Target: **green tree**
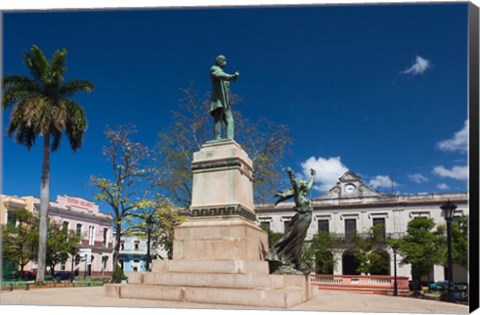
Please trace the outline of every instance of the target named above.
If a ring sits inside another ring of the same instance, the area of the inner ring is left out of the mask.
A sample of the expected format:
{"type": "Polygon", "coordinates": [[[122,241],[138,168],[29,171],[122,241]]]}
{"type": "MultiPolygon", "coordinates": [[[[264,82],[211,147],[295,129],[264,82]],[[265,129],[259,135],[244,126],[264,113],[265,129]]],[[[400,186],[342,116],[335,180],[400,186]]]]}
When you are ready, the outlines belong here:
{"type": "Polygon", "coordinates": [[[468,263],[468,215],[463,215],[457,220],[452,223],[452,250],[453,262],[457,263],[466,268],[468,263]]]}
{"type": "Polygon", "coordinates": [[[7,224],[2,229],[3,245],[2,243],[3,251],[3,258],[9,261],[15,262],[19,266],[21,271],[23,271],[25,266],[31,261],[35,261],[38,244],[38,217],[23,209],[15,209],[10,211],[9,216],[12,215],[16,217],[18,222],[17,224],[7,224]]]}
{"type": "Polygon", "coordinates": [[[260,226],[267,234],[268,240],[268,244],[269,248],[272,248],[275,243],[284,236],[284,234],[280,232],[275,232],[273,231],[269,228],[265,226],[260,226]]]}
{"type": "Polygon", "coordinates": [[[55,222],[50,222],[48,230],[48,239],[47,250],[46,263],[50,268],[51,275],[54,275],[55,271],[55,266],[61,263],[65,263],[71,254],[73,260],[78,251],[78,245],[81,239],[81,236],[77,235],[75,231],[69,229],[65,226],[63,226],[55,222]]]}
{"type": "Polygon", "coordinates": [[[159,177],[158,168],[153,168],[149,166],[151,162],[149,149],[138,142],[133,142],[130,138],[136,131],[134,126],[126,125],[114,130],[107,128],[104,134],[110,144],[103,151],[103,155],[108,159],[111,164],[113,173],[111,178],[92,176],[90,180],[92,185],[100,192],[95,197],[95,199],[106,202],[112,209],[114,218],[115,240],[114,244],[113,261],[115,267],[118,263],[122,232],[122,224],[128,224],[132,219],[132,215],[145,209],[152,206],[152,202],[148,197],[150,190],[157,186],[159,177]]]}
{"type": "MultiPolygon", "coordinates": [[[[453,263],[456,263],[466,268],[468,261],[468,215],[464,215],[452,222],[452,257],[453,263]]],[[[444,250],[446,253],[447,249],[446,226],[441,224],[438,228],[437,233],[443,236],[443,240],[444,250]]],[[[447,255],[444,258],[444,265],[447,266],[447,255]]]]}
{"type": "Polygon", "coordinates": [[[153,240],[152,245],[155,249],[159,248],[163,248],[166,250],[168,259],[173,259],[173,251],[174,229],[177,226],[186,221],[186,218],[179,213],[179,207],[175,208],[170,200],[166,199],[159,199],[156,203],[154,217],[157,227],[153,234],[153,240]]]}
{"type": "Polygon", "coordinates": [[[397,241],[399,254],[403,257],[401,263],[404,264],[411,264],[412,268],[412,276],[413,280],[421,280],[422,276],[426,275],[428,276],[434,264],[442,264],[444,261],[446,253],[446,249],[441,231],[434,231],[435,222],[430,218],[417,217],[408,222],[407,234],[402,238],[397,241]]]}
{"type": "Polygon", "coordinates": [[[339,248],[340,240],[335,234],[324,231],[320,231],[319,233],[315,234],[311,241],[305,242],[304,245],[302,255],[302,259],[307,266],[318,274],[331,274],[334,269],[335,269],[336,263],[334,256],[342,250],[339,248]]]}
{"type": "MultiPolygon", "coordinates": [[[[203,144],[212,139],[212,133],[213,129],[212,120],[208,112],[210,97],[208,92],[200,98],[192,83],[188,88],[182,89],[182,97],[179,101],[178,111],[173,112],[174,123],[164,130],[158,133],[159,138],[156,147],[161,160],[159,164],[166,172],[161,185],[168,191],[170,196],[175,203],[186,208],[190,207],[192,191],[191,183],[192,181],[191,164],[193,153],[199,150],[203,144]]],[[[283,155],[287,152],[292,141],[288,134],[288,127],[284,125],[279,125],[260,117],[255,123],[241,116],[240,111],[234,111],[236,130],[235,140],[246,150],[252,160],[255,171],[254,188],[256,202],[264,202],[272,196],[278,183],[280,172],[279,165],[283,155]]],[[[237,104],[242,100],[236,95],[231,95],[232,103],[237,104]]]]}
{"type": "Polygon", "coordinates": [[[93,85],[90,81],[74,80],[64,81],[64,74],[66,70],[66,59],[67,53],[66,49],[56,51],[49,62],[43,52],[35,45],[23,56],[24,64],[30,73],[30,77],[17,75],[6,75],[3,84],[3,109],[13,106],[7,131],[8,136],[15,134],[15,140],[30,150],[38,137],[43,135],[43,155],[41,177],[40,202],[39,217],[40,216],[38,254],[37,262],[38,264],[37,281],[43,281],[46,261],[47,245],[47,222],[50,197],[50,152],[54,152],[59,148],[62,133],[65,133],[74,152],[81,147],[83,135],[87,128],[87,121],[82,107],[75,101],[71,97],[79,92],[89,92],[93,90],[93,85]]]}
{"type": "Polygon", "coordinates": [[[388,275],[390,268],[390,261],[389,256],[383,248],[386,243],[384,236],[384,224],[378,224],[371,227],[369,231],[366,235],[355,234],[352,241],[355,249],[354,256],[359,264],[357,272],[366,274],[377,275],[388,275]]]}
{"type": "Polygon", "coordinates": [[[142,239],[147,239],[146,218],[152,214],[155,224],[151,236],[151,246],[152,250],[151,255],[160,255],[158,249],[163,248],[167,253],[167,257],[159,257],[162,259],[173,259],[173,248],[174,228],[184,222],[187,219],[180,213],[182,209],[174,206],[171,200],[160,195],[156,195],[151,201],[148,206],[142,207],[143,213],[141,214],[136,214],[131,217],[141,218],[141,220],[129,225],[125,232],[128,235],[134,235],[142,239]]]}

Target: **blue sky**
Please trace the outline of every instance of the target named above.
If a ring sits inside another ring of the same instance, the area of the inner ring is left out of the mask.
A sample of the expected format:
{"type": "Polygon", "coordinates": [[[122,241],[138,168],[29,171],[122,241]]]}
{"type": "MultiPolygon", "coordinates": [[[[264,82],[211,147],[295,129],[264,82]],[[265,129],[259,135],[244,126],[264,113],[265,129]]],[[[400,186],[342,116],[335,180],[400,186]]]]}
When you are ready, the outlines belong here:
{"type": "MultiPolygon", "coordinates": [[[[51,156],[51,199],[60,194],[92,199],[97,192],[88,184],[90,175],[109,176],[110,166],[100,153],[106,142],[102,134],[105,127],[133,122],[139,131],[134,138],[145,145],[152,145],[156,140],[156,133],[172,122],[171,111],[176,109],[183,88],[193,81],[201,94],[210,90],[208,71],[218,53],[226,55],[228,60],[227,72],[241,71],[240,79],[231,88],[246,100],[235,108],[252,121],[262,116],[276,122],[289,125],[293,140],[292,153],[285,157],[282,164],[302,173],[312,167],[319,171],[313,198],[332,187],[346,170],[354,171],[368,184],[380,191],[390,193],[393,173],[394,191],[405,194],[467,191],[468,162],[467,157],[467,4],[413,5],[321,6],[245,8],[131,10],[7,13],[3,15],[3,74],[26,74],[21,56],[36,43],[49,58],[56,49],[68,49],[68,78],[87,79],[96,84],[95,92],[76,97],[86,111],[89,125],[82,148],[73,154],[64,138],[60,149],[51,156]]],[[[5,136],[10,110],[3,112],[3,194],[39,196],[41,160],[41,138],[30,152],[5,136]]]]}

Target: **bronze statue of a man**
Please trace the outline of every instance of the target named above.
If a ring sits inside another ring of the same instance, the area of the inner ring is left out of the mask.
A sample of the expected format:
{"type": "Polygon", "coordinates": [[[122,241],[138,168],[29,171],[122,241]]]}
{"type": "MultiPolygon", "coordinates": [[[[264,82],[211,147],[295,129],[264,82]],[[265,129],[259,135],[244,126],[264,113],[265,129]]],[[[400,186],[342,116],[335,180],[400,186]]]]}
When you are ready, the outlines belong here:
{"type": "Polygon", "coordinates": [[[214,119],[214,140],[221,140],[222,125],[225,124],[226,134],[226,139],[234,140],[234,122],[229,93],[230,87],[230,81],[235,82],[239,76],[239,72],[235,72],[234,74],[228,74],[223,71],[227,64],[225,56],[219,55],[216,59],[216,64],[211,67],[210,72],[210,76],[212,84],[212,90],[210,106],[210,113],[214,119]]]}

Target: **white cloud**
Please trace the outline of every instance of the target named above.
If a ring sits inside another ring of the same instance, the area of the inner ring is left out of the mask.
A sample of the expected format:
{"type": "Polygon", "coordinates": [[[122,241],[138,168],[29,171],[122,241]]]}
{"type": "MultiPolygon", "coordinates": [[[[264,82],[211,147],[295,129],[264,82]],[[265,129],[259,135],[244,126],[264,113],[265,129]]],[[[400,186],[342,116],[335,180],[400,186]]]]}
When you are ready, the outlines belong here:
{"type": "Polygon", "coordinates": [[[410,180],[418,184],[426,182],[428,182],[428,178],[423,175],[419,173],[415,173],[417,174],[409,174],[408,176],[410,180]]]}
{"type": "Polygon", "coordinates": [[[311,157],[301,164],[305,178],[310,178],[310,169],[314,169],[316,172],[315,184],[315,189],[322,192],[326,192],[335,186],[338,180],[348,169],[341,161],[341,157],[321,158],[323,157],[314,158],[316,157],[311,157]]]}
{"type": "Polygon", "coordinates": [[[413,63],[411,67],[401,72],[401,73],[406,74],[419,75],[424,73],[427,69],[431,68],[431,66],[430,61],[420,56],[416,56],[415,62],[413,63]]]}
{"type": "Polygon", "coordinates": [[[437,166],[433,169],[432,173],[441,177],[454,178],[452,179],[463,180],[467,180],[468,178],[468,166],[455,166],[451,168],[453,169],[447,169],[443,166],[437,166]]]}
{"type": "Polygon", "coordinates": [[[469,123],[468,118],[464,124],[463,128],[455,133],[452,138],[438,142],[436,146],[439,150],[444,151],[451,152],[458,151],[462,153],[466,153],[468,148],[468,137],[469,133],[468,129],[469,123]]]}
{"type": "Polygon", "coordinates": [[[375,189],[384,187],[385,188],[390,188],[392,187],[392,183],[394,188],[399,186],[399,184],[391,179],[390,176],[378,175],[377,176],[369,181],[369,186],[373,187],[375,189]]]}
{"type": "Polygon", "coordinates": [[[444,183],[441,183],[437,185],[437,188],[441,190],[448,190],[450,187],[448,185],[444,183]]]}

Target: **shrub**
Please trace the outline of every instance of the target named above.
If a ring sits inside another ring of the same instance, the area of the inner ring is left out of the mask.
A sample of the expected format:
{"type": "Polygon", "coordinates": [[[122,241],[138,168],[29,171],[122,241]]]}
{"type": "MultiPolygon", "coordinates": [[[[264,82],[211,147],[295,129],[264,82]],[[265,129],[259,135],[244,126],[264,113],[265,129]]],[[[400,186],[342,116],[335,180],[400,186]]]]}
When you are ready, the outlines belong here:
{"type": "Polygon", "coordinates": [[[112,275],[112,283],[120,283],[123,281],[121,280],[126,280],[128,279],[125,275],[122,268],[120,266],[116,266],[112,275]]]}

